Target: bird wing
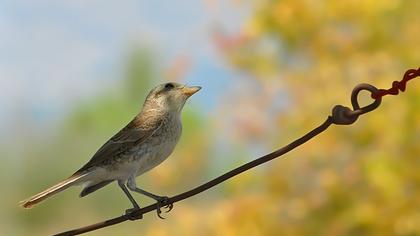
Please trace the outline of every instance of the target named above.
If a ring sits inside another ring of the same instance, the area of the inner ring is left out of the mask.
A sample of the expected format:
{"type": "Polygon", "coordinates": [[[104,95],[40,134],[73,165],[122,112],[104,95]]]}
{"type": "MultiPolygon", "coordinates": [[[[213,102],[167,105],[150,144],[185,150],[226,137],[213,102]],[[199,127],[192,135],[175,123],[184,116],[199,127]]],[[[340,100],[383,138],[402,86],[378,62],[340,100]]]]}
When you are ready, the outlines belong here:
{"type": "Polygon", "coordinates": [[[112,160],[116,156],[132,148],[132,147],[140,144],[146,140],[151,136],[161,127],[163,122],[163,118],[156,116],[140,115],[135,118],[121,130],[105,143],[84,166],[74,173],[76,174],[82,172],[90,168],[108,160],[112,160]]]}

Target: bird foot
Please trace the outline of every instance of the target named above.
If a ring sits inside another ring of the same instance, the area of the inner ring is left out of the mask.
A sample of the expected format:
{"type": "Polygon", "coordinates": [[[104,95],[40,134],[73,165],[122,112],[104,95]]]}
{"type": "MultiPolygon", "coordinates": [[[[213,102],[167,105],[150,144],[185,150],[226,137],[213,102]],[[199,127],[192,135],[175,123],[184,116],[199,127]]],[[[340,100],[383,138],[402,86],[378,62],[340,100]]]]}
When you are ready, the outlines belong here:
{"type": "Polygon", "coordinates": [[[162,207],[166,209],[165,212],[166,213],[170,212],[173,208],[173,203],[171,202],[169,202],[169,198],[167,196],[163,196],[156,199],[157,201],[157,209],[156,209],[158,217],[162,219],[166,219],[165,218],[161,216],[162,211],[161,210],[162,207]]]}
{"type": "Polygon", "coordinates": [[[142,219],[143,217],[143,215],[138,213],[137,210],[141,209],[139,208],[135,208],[137,207],[129,209],[128,208],[125,212],[125,215],[127,215],[129,220],[133,221],[135,220],[142,219]]]}

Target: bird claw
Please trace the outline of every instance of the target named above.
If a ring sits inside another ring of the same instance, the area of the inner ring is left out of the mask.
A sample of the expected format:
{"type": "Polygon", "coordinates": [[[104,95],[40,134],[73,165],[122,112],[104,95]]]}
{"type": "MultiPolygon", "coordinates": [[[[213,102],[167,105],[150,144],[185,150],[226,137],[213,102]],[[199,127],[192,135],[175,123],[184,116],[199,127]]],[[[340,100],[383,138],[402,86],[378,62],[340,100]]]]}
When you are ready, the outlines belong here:
{"type": "Polygon", "coordinates": [[[125,215],[127,215],[129,220],[133,221],[136,220],[144,218],[142,214],[137,214],[139,213],[135,212],[141,208],[130,208],[125,211],[125,215]]]}
{"type": "Polygon", "coordinates": [[[169,202],[169,198],[165,196],[158,198],[157,201],[157,209],[156,209],[158,217],[162,219],[166,219],[165,218],[161,216],[162,211],[161,210],[162,206],[164,208],[166,208],[165,213],[166,213],[170,212],[173,208],[173,203],[169,202]]]}

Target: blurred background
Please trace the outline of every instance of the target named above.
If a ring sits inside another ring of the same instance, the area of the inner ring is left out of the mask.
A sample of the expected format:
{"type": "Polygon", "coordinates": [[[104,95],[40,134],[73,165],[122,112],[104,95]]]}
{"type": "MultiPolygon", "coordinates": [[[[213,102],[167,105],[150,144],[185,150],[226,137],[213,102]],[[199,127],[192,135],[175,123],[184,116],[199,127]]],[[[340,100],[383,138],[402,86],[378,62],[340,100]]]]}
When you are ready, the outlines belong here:
{"type": "MultiPolygon", "coordinates": [[[[313,0],[253,1],[229,0],[131,1],[59,1],[43,0],[39,1],[3,0],[0,4],[0,184],[2,190],[0,205],[0,235],[49,235],[120,215],[131,205],[115,183],[83,199],[78,198],[79,188],[72,188],[30,210],[20,209],[18,202],[65,178],[85,163],[104,142],[128,122],[140,109],[147,92],[158,83],[173,81],[203,86],[202,90],[191,98],[183,114],[184,132],[179,145],[171,157],[157,168],[138,179],[138,186],[160,195],[174,195],[194,187],[235,167],[286,144],[323,122],[335,104],[349,105],[351,89],[358,83],[371,83],[380,88],[388,88],[394,80],[400,80],[406,69],[420,67],[420,1],[412,0],[339,0],[321,1],[313,0]]],[[[165,220],[161,220],[153,213],[147,214],[143,220],[121,224],[94,232],[88,235],[372,235],[420,235],[420,82],[415,80],[409,83],[407,92],[396,97],[386,97],[377,110],[362,117],[352,126],[333,127],[310,142],[279,159],[249,171],[202,194],[176,204],[165,220]]],[[[153,202],[141,196],[135,196],[143,206],[153,202]]],[[[365,103],[371,102],[365,93],[365,103]]]]}

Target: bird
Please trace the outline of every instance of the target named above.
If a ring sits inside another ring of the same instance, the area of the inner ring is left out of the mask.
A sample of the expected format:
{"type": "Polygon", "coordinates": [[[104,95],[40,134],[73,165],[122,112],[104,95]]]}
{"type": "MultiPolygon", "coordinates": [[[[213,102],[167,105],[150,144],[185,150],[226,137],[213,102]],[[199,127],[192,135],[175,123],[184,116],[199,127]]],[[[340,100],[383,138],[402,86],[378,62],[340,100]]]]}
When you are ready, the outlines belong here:
{"type": "Polygon", "coordinates": [[[133,205],[133,208],[127,209],[125,213],[131,217],[136,218],[132,213],[139,209],[139,205],[129,191],[140,193],[157,201],[157,215],[161,218],[161,208],[166,207],[168,212],[173,208],[172,203],[168,203],[168,197],[156,195],[137,187],[135,179],[160,164],[170,156],[178,142],[182,132],[181,113],[186,101],[194,94],[200,90],[201,86],[188,86],[173,82],[169,82],[154,87],[147,96],[140,112],[124,127],[99,148],[89,161],[73,174],[61,182],[21,202],[20,205],[25,208],[31,208],[42,201],[72,186],[82,186],[82,190],[79,196],[83,197],[96,191],[115,181],[133,205]]]}

